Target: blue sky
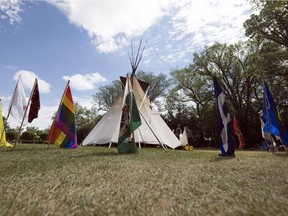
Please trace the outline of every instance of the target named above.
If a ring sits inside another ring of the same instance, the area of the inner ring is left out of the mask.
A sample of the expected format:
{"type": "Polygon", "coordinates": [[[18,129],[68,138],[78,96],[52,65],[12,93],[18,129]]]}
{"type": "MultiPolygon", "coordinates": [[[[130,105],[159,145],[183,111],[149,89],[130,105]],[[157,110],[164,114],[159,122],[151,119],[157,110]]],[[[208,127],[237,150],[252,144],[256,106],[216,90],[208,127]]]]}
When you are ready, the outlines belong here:
{"type": "MultiPolygon", "coordinates": [[[[51,117],[57,108],[67,81],[70,80],[73,98],[84,106],[91,107],[91,96],[96,93],[99,86],[108,84],[131,71],[129,60],[130,43],[131,39],[136,47],[141,38],[149,40],[138,69],[155,73],[169,73],[171,69],[185,67],[192,61],[193,53],[201,51],[205,46],[210,45],[217,41],[225,43],[232,43],[246,39],[244,34],[243,23],[251,15],[251,7],[246,0],[91,0],[34,1],[0,0],[0,95],[3,106],[3,116],[7,115],[9,102],[20,73],[25,87],[26,98],[29,96],[35,77],[39,79],[41,107],[38,118],[28,125],[46,129],[52,122],[51,117]]],[[[11,117],[7,120],[12,128],[21,125],[11,117]]]]}

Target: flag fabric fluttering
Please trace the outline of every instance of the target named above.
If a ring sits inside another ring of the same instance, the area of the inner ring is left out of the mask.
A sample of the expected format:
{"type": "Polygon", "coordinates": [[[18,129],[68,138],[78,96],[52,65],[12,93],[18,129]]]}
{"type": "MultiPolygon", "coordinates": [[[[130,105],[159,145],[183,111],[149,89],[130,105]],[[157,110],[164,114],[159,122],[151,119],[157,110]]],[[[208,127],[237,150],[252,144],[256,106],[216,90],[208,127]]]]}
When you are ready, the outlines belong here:
{"type": "Polygon", "coordinates": [[[272,134],[280,138],[282,142],[285,146],[288,146],[288,135],[280,119],[279,118],[278,111],[275,102],[269,89],[265,81],[264,83],[263,102],[263,117],[265,124],[263,130],[263,131],[267,133],[272,134]]]}
{"type": "MultiPolygon", "coordinates": [[[[23,118],[24,118],[25,112],[27,108],[27,102],[23,86],[21,76],[20,76],[18,80],[17,84],[14,90],[13,95],[10,102],[8,115],[10,115],[14,117],[17,121],[22,122],[23,118]]],[[[24,125],[28,123],[28,119],[26,116],[23,122],[24,124],[24,125]]]]}
{"type": "Polygon", "coordinates": [[[242,149],[244,148],[246,144],[245,145],[245,141],[242,133],[237,120],[235,116],[234,117],[233,122],[234,130],[234,134],[238,137],[239,143],[239,148],[242,149]]]}
{"type": "Polygon", "coordinates": [[[228,108],[225,102],[225,96],[219,84],[217,79],[213,76],[214,89],[217,105],[217,109],[219,124],[221,132],[221,145],[220,150],[221,148],[221,154],[219,155],[226,156],[234,156],[235,148],[235,142],[233,132],[233,124],[231,120],[228,108]]]}
{"type": "Polygon", "coordinates": [[[129,87],[130,83],[130,79],[126,79],[126,83],[124,96],[125,100],[124,105],[122,111],[122,117],[121,122],[122,124],[120,130],[118,144],[122,143],[126,138],[130,137],[133,131],[134,131],[139,127],[141,126],[141,120],[136,102],[135,97],[132,91],[130,91],[129,87]]]}
{"type": "Polygon", "coordinates": [[[262,139],[263,138],[266,140],[271,140],[272,138],[271,134],[270,133],[264,132],[265,123],[263,121],[261,116],[259,116],[260,120],[261,128],[262,139]]]}
{"type": "Polygon", "coordinates": [[[188,140],[187,133],[187,129],[185,126],[182,135],[181,133],[179,137],[180,139],[181,145],[184,146],[189,145],[188,140]]]}
{"type": "Polygon", "coordinates": [[[14,147],[6,141],[6,135],[4,125],[2,113],[2,103],[0,98],[0,137],[1,135],[0,140],[0,147],[14,147]]]}
{"type": "Polygon", "coordinates": [[[38,82],[37,77],[35,80],[34,87],[31,94],[30,103],[30,107],[28,117],[28,122],[30,123],[36,118],[38,118],[38,113],[40,109],[40,97],[39,93],[38,82]]]}
{"type": "Polygon", "coordinates": [[[70,89],[69,82],[68,82],[66,90],[63,95],[62,102],[61,100],[60,105],[58,111],[54,120],[47,138],[48,138],[49,143],[53,143],[57,146],[63,148],[77,148],[77,138],[75,120],[75,113],[74,104],[71,91],[70,89]]]}

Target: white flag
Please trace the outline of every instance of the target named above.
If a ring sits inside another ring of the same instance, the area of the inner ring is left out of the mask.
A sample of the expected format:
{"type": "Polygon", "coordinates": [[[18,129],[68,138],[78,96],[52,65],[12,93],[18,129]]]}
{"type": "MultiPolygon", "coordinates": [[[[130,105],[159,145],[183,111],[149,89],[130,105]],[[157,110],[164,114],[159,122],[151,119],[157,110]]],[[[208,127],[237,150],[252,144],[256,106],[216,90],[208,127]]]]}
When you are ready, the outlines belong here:
{"type": "MultiPolygon", "coordinates": [[[[9,105],[10,115],[14,117],[15,119],[21,123],[23,119],[27,106],[27,102],[21,78],[21,75],[16,86],[12,97],[9,105]]],[[[27,124],[28,120],[28,117],[25,117],[24,124],[24,125],[27,124]]]]}
{"type": "Polygon", "coordinates": [[[187,133],[186,128],[187,127],[184,127],[184,131],[181,135],[180,133],[180,141],[182,146],[185,146],[189,144],[188,141],[187,133]]]}

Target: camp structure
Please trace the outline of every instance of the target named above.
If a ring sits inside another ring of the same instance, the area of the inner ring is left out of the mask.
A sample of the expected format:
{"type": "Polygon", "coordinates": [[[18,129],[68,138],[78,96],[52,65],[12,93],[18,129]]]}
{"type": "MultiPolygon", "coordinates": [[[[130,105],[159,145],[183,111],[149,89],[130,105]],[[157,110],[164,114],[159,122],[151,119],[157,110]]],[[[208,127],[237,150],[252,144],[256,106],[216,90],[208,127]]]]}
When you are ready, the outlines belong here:
{"type": "Polygon", "coordinates": [[[132,68],[132,75],[128,78],[122,77],[121,80],[124,86],[123,90],[112,106],[82,142],[82,146],[93,145],[100,145],[107,144],[118,143],[121,121],[125,98],[125,92],[130,82],[131,84],[131,90],[134,95],[141,120],[141,126],[134,131],[134,141],[138,143],[162,146],[165,150],[167,146],[173,149],[181,145],[180,141],[174,134],[164,121],[158,112],[152,109],[150,101],[147,97],[147,93],[149,84],[141,81],[136,78],[135,72],[140,61],[142,55],[139,54],[141,43],[140,44],[136,58],[133,58],[133,51],[130,60],[132,68]]]}
{"type": "MultiPolygon", "coordinates": [[[[148,144],[155,145],[159,145],[164,148],[167,146],[173,149],[181,145],[180,141],[177,138],[161,117],[159,113],[152,109],[151,108],[151,104],[145,93],[142,88],[138,80],[135,76],[133,76],[130,78],[133,84],[133,91],[138,109],[140,114],[142,124],[139,128],[135,130],[134,134],[136,143],[148,144]]],[[[122,109],[124,105],[124,89],[120,95],[109,110],[87,136],[83,141],[82,146],[97,144],[96,145],[116,143],[118,142],[121,121],[122,113],[122,109]]],[[[128,83],[126,80],[126,84],[128,83]]]]}

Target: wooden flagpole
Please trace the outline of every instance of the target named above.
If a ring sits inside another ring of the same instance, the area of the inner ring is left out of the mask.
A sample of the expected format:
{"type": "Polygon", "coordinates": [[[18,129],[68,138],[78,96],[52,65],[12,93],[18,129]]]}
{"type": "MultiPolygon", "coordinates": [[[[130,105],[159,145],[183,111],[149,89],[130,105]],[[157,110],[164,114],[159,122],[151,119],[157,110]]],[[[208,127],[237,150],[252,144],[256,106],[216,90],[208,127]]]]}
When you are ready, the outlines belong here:
{"type": "Polygon", "coordinates": [[[64,91],[60,102],[55,116],[53,121],[52,124],[51,129],[50,127],[48,142],[47,149],[49,149],[51,140],[52,133],[55,125],[54,124],[55,121],[58,113],[60,109],[60,107],[63,101],[64,97],[65,94],[70,83],[70,80],[68,80],[67,84],[64,91]]]}
{"type": "Polygon", "coordinates": [[[25,118],[30,104],[31,100],[32,97],[34,92],[37,80],[37,78],[35,78],[34,84],[31,92],[30,95],[26,108],[24,114],[21,124],[19,129],[18,134],[16,141],[14,145],[14,148],[16,148],[16,146],[19,140],[21,132],[25,118]]]}

